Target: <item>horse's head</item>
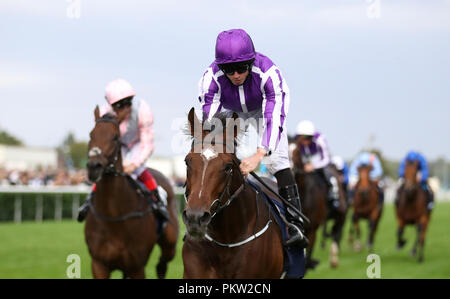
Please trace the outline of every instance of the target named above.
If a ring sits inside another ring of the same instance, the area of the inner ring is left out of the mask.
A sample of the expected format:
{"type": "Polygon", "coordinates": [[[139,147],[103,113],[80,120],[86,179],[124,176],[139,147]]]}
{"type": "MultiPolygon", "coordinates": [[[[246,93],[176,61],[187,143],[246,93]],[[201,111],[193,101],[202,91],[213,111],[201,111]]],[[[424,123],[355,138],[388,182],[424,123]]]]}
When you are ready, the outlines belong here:
{"type": "Polygon", "coordinates": [[[303,172],[304,164],[302,156],[303,156],[302,150],[302,146],[308,145],[308,142],[312,140],[313,139],[306,136],[302,136],[298,135],[294,137],[293,142],[295,145],[295,147],[292,153],[292,160],[294,167],[297,171],[303,172]]]}
{"type": "Polygon", "coordinates": [[[405,183],[404,187],[406,192],[409,193],[413,193],[417,186],[417,178],[418,166],[418,161],[407,161],[405,164],[405,169],[404,173],[405,183]]]}
{"type": "Polygon", "coordinates": [[[239,180],[243,180],[239,167],[239,163],[234,152],[236,143],[237,129],[235,125],[239,120],[234,113],[232,118],[226,118],[225,115],[221,115],[210,122],[207,121],[202,124],[196,117],[193,107],[189,113],[188,118],[190,129],[189,133],[193,140],[191,149],[185,159],[187,170],[186,193],[187,204],[182,216],[183,220],[186,225],[189,235],[193,237],[201,238],[205,235],[207,227],[215,213],[225,206],[225,202],[231,195],[236,193],[235,183],[239,180]]]}
{"type": "Polygon", "coordinates": [[[359,181],[358,186],[361,188],[369,189],[368,188],[370,184],[370,172],[373,168],[372,165],[368,164],[363,164],[358,167],[359,181]]]}
{"type": "Polygon", "coordinates": [[[99,108],[97,106],[94,112],[96,124],[94,128],[90,133],[90,139],[88,147],[88,163],[87,161],[88,179],[92,182],[98,182],[101,178],[105,170],[116,170],[121,171],[122,169],[120,153],[121,147],[119,125],[115,116],[107,114],[102,117],[99,114],[99,108]]]}

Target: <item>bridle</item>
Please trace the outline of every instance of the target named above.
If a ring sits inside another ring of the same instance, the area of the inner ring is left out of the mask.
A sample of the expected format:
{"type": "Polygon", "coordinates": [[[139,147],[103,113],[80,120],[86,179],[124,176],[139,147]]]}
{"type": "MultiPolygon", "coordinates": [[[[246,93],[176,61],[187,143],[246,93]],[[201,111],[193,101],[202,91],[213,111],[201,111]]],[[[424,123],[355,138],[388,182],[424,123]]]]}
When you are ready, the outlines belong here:
{"type": "MultiPolygon", "coordinates": [[[[88,157],[89,158],[96,156],[100,156],[104,157],[107,162],[106,166],[104,166],[104,173],[116,175],[120,175],[124,176],[124,173],[117,170],[115,166],[118,160],[121,148],[123,144],[122,143],[119,136],[115,136],[113,141],[116,143],[113,155],[109,157],[99,148],[95,147],[89,150],[88,157]]],[[[96,124],[103,122],[113,123],[119,130],[119,125],[117,121],[113,119],[107,118],[101,118],[96,121],[96,124]]]]}
{"type": "MultiPolygon", "coordinates": [[[[225,208],[230,205],[230,204],[245,188],[246,184],[245,179],[240,171],[237,172],[241,175],[241,184],[231,195],[230,189],[235,167],[239,170],[239,165],[240,163],[236,157],[232,157],[232,162],[234,167],[232,167],[228,170],[226,170],[227,175],[226,184],[224,188],[218,198],[213,201],[210,206],[210,213],[212,218],[218,213],[225,208]],[[224,203],[222,203],[225,196],[228,196],[228,200],[224,203]]],[[[199,144],[205,144],[200,140],[193,140],[192,146],[199,144]]],[[[221,142],[210,142],[211,145],[226,145],[225,143],[221,142]]],[[[185,197],[185,201],[187,202],[188,190],[186,189],[185,197]]]]}
{"type": "MultiPolygon", "coordinates": [[[[242,182],[239,188],[235,190],[234,194],[230,194],[230,187],[233,175],[233,171],[234,167],[231,167],[227,172],[227,179],[225,187],[217,199],[212,202],[210,208],[211,218],[212,218],[223,209],[227,207],[245,188],[245,180],[241,174],[242,178],[242,182]],[[222,204],[223,199],[226,195],[228,196],[228,200],[224,203],[222,204]],[[216,205],[217,203],[217,207],[213,210],[214,205],[216,205]]],[[[239,169],[239,164],[237,161],[237,159],[233,159],[233,165],[238,167],[239,169]]]]}

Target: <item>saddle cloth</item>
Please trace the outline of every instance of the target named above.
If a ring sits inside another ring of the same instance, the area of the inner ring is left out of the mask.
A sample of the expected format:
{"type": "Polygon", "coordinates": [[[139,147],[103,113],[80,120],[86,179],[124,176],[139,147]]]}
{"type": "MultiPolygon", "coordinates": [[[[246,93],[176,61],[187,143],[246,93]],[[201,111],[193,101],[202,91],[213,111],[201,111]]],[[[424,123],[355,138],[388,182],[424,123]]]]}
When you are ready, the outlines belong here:
{"type": "MultiPolygon", "coordinates": [[[[284,259],[283,274],[284,278],[303,278],[305,273],[305,250],[301,248],[294,246],[283,246],[284,250],[284,259]]],[[[280,215],[286,216],[286,210],[283,204],[276,200],[270,197],[262,191],[260,187],[253,182],[249,180],[247,181],[253,189],[262,195],[271,212],[274,216],[275,220],[281,231],[283,244],[284,244],[288,238],[287,228],[285,224],[280,215]]]]}

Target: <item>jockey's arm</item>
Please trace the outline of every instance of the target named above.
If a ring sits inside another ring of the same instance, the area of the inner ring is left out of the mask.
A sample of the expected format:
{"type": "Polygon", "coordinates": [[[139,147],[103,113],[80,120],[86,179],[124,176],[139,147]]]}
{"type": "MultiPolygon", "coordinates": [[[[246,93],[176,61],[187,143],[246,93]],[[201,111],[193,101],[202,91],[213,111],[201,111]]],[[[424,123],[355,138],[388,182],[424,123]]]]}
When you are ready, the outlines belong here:
{"type": "Polygon", "coordinates": [[[139,111],[139,134],[140,142],[135,146],[139,146],[139,152],[132,161],[126,161],[125,167],[128,164],[134,164],[137,168],[143,166],[147,160],[152,154],[154,149],[153,140],[154,135],[153,128],[153,114],[148,105],[142,100],[139,111]]]}
{"type": "Polygon", "coordinates": [[[213,73],[212,68],[208,68],[202,77],[199,82],[199,94],[198,98],[204,114],[208,119],[212,118],[216,113],[220,111],[222,107],[221,100],[221,96],[219,83],[215,79],[213,73]]]}

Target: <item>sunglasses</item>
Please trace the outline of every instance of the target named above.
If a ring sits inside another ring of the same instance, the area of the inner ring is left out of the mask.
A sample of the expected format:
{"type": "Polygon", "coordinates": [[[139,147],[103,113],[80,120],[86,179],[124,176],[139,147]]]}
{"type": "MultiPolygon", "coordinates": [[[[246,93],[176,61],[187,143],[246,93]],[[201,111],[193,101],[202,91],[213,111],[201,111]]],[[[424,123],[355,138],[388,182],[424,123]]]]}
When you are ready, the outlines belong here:
{"type": "Polygon", "coordinates": [[[248,64],[241,64],[237,65],[233,64],[228,64],[230,65],[223,65],[221,68],[221,69],[224,73],[228,75],[233,75],[236,71],[238,74],[242,74],[244,73],[250,69],[250,65],[248,64]]]}
{"type": "Polygon", "coordinates": [[[132,99],[128,98],[130,99],[125,99],[120,101],[113,104],[112,105],[114,109],[120,110],[126,107],[128,107],[132,105],[132,99]]]}

